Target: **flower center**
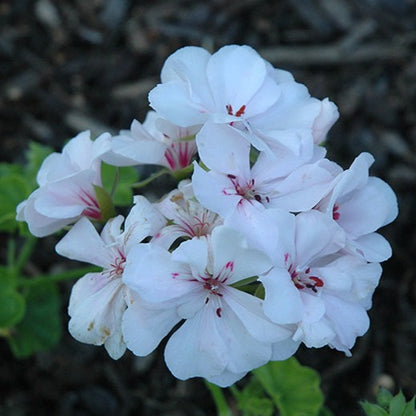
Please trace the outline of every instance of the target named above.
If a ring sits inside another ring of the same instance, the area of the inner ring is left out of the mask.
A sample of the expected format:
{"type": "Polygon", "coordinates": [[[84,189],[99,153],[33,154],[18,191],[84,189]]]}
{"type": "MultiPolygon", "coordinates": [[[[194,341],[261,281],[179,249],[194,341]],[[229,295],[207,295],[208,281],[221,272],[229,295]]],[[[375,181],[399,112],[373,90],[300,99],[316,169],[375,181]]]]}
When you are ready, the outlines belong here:
{"type": "Polygon", "coordinates": [[[266,196],[262,195],[256,191],[255,186],[255,179],[251,179],[245,184],[241,185],[238,179],[235,175],[229,174],[227,176],[230,180],[234,188],[234,192],[229,193],[225,188],[222,192],[227,195],[232,195],[230,194],[238,195],[247,200],[251,200],[253,199],[260,203],[270,203],[270,197],[266,195],[266,196]]]}
{"type": "Polygon", "coordinates": [[[171,143],[165,151],[164,156],[170,167],[172,171],[176,171],[186,167],[191,163],[192,159],[196,152],[196,144],[195,140],[191,141],[178,141],[171,143]]]}
{"type": "Polygon", "coordinates": [[[123,274],[126,259],[123,253],[119,250],[118,251],[118,255],[110,266],[105,272],[108,273],[108,277],[109,279],[118,278],[123,274]]]}
{"type": "Polygon", "coordinates": [[[226,105],[226,109],[228,114],[236,117],[240,117],[244,114],[246,109],[246,105],[242,105],[234,114],[233,108],[231,104],[227,104],[229,105],[226,105]]]}
{"type": "MultiPolygon", "coordinates": [[[[206,305],[209,301],[211,296],[219,297],[217,299],[223,298],[223,294],[221,292],[222,286],[231,276],[233,272],[234,268],[234,262],[229,260],[223,267],[220,271],[217,276],[211,276],[201,277],[203,284],[203,288],[207,290],[208,294],[205,300],[206,305]]],[[[217,306],[216,311],[216,315],[221,319],[222,308],[217,306]]]]}
{"type": "Polygon", "coordinates": [[[87,191],[83,190],[82,189],[79,195],[78,195],[80,199],[86,206],[81,215],[84,216],[97,220],[100,220],[102,216],[101,213],[98,202],[97,201],[94,196],[90,195],[87,191]]]}
{"type": "MultiPolygon", "coordinates": [[[[288,271],[294,284],[296,288],[300,289],[306,289],[304,288],[311,289],[314,293],[318,293],[318,288],[325,286],[323,281],[320,277],[310,275],[310,269],[309,267],[303,271],[299,271],[293,264],[289,264],[288,271]]],[[[288,261],[289,256],[286,252],[285,261],[288,261]]]]}

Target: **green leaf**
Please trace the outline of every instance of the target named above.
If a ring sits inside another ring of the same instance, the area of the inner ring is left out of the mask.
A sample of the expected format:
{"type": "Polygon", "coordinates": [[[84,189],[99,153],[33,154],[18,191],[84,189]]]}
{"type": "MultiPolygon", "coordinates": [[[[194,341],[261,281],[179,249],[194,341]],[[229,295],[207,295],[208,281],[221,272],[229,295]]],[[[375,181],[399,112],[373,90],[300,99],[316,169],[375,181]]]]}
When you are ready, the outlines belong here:
{"type": "Polygon", "coordinates": [[[138,181],[139,177],[137,170],[133,167],[123,167],[117,168],[108,164],[102,163],[101,171],[103,187],[111,194],[114,184],[117,183],[113,197],[114,204],[118,206],[127,206],[132,204],[133,200],[133,194],[131,186],[134,183],[138,181]],[[116,173],[118,168],[118,174],[116,173]]]}
{"type": "Polygon", "coordinates": [[[367,401],[361,401],[360,404],[367,416],[389,416],[389,413],[381,407],[379,405],[373,404],[367,401]]]}
{"type": "Polygon", "coordinates": [[[393,394],[389,391],[386,389],[382,387],[380,387],[376,398],[377,404],[386,409],[388,409],[391,401],[393,398],[393,394]]]}
{"type": "Polygon", "coordinates": [[[13,290],[8,290],[0,293],[0,328],[7,328],[12,326],[18,323],[22,318],[24,314],[25,310],[25,301],[23,297],[17,292],[13,290]]]}
{"type": "Polygon", "coordinates": [[[59,294],[55,284],[50,283],[31,287],[26,294],[26,310],[22,321],[17,324],[8,340],[10,346],[12,351],[17,358],[22,358],[27,357],[37,351],[47,349],[52,347],[59,341],[61,333],[60,310],[59,294]]]}
{"type": "Polygon", "coordinates": [[[389,409],[390,416],[402,416],[402,414],[406,405],[406,400],[401,390],[397,395],[392,398],[390,402],[389,409]]]}
{"type": "Polygon", "coordinates": [[[96,185],[93,185],[98,204],[100,209],[101,215],[101,219],[103,222],[115,216],[115,211],[112,199],[109,193],[105,189],[100,187],[96,185]]]}
{"type": "Polygon", "coordinates": [[[394,397],[387,389],[380,388],[379,392],[377,396],[377,404],[373,404],[367,401],[364,401],[360,403],[362,407],[365,411],[368,416],[416,416],[415,405],[415,396],[407,403],[405,397],[401,391],[394,397]]]}
{"type": "Polygon", "coordinates": [[[415,405],[415,401],[416,397],[415,396],[410,400],[412,401],[408,402],[404,409],[402,416],[415,416],[416,414],[415,405]]]}
{"type": "Polygon", "coordinates": [[[251,378],[250,382],[245,386],[243,390],[239,391],[234,387],[232,391],[237,401],[238,409],[242,411],[242,416],[272,416],[274,412],[274,402],[265,396],[265,391],[257,379],[251,378]]]}
{"type": "Polygon", "coordinates": [[[33,141],[29,143],[29,148],[26,153],[27,163],[25,167],[25,175],[32,184],[32,189],[36,188],[37,184],[36,180],[37,174],[43,162],[47,156],[53,152],[52,148],[33,141]]]}
{"type": "Polygon", "coordinates": [[[0,177],[0,231],[13,232],[18,227],[16,219],[16,208],[18,204],[27,198],[31,191],[31,189],[24,177],[16,173],[10,173],[0,177]]]}
{"type": "Polygon", "coordinates": [[[12,174],[22,175],[23,171],[22,167],[21,166],[17,164],[7,163],[0,163],[0,177],[6,176],[12,174]]]}
{"type": "Polygon", "coordinates": [[[253,373],[273,400],[280,412],[281,416],[313,416],[318,415],[324,401],[322,393],[320,389],[320,378],[317,372],[310,368],[300,365],[296,359],[293,357],[285,361],[280,361],[270,362],[266,365],[253,371],[253,373]]]}
{"type": "Polygon", "coordinates": [[[16,285],[16,281],[17,281],[16,277],[7,267],[3,266],[0,265],[0,293],[1,293],[12,290],[16,285]]]}
{"type": "Polygon", "coordinates": [[[320,416],[334,416],[330,409],[329,409],[325,406],[323,406],[320,410],[319,414],[317,415],[320,416]]]}

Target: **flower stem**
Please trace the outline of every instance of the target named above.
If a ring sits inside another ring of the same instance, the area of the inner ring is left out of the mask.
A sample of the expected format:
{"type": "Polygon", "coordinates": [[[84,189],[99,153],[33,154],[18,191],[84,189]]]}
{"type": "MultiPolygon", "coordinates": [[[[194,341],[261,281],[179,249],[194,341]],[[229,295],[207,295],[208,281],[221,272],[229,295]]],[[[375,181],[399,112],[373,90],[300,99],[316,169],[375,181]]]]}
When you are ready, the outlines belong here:
{"type": "Polygon", "coordinates": [[[14,263],[10,257],[9,262],[12,261],[9,265],[12,269],[14,274],[17,276],[19,275],[29,259],[32,254],[37,241],[37,238],[32,235],[28,235],[24,244],[16,260],[15,259],[14,263]]]}
{"type": "Polygon", "coordinates": [[[168,169],[161,169],[161,170],[154,173],[144,180],[139,182],[134,183],[130,186],[133,188],[141,188],[147,185],[155,179],[166,174],[171,174],[171,171],[168,169]]]}
{"type": "Polygon", "coordinates": [[[110,194],[110,195],[113,200],[115,193],[115,192],[119,183],[120,179],[120,168],[118,167],[116,167],[114,180],[113,183],[112,188],[110,194]]]}
{"type": "Polygon", "coordinates": [[[205,380],[205,383],[207,387],[210,391],[217,408],[217,415],[220,416],[232,416],[232,413],[226,401],[225,397],[221,388],[205,380]]]}
{"type": "Polygon", "coordinates": [[[34,278],[29,279],[27,278],[18,278],[18,284],[22,287],[30,287],[52,282],[57,282],[79,278],[83,276],[88,273],[99,272],[101,269],[97,267],[87,267],[83,268],[69,270],[61,273],[50,275],[40,275],[34,278]]]}

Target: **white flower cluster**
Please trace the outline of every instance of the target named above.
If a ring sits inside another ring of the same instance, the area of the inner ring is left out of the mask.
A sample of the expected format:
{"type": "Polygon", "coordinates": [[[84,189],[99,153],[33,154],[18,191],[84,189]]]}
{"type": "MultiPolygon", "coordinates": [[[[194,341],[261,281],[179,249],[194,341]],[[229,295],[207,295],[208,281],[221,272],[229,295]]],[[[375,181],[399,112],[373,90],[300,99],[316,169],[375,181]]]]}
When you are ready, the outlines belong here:
{"type": "Polygon", "coordinates": [[[39,189],[18,207],[18,219],[27,221],[33,234],[43,237],[69,224],[76,223],[56,246],[58,254],[102,267],[103,272],[84,275],[73,287],[69,307],[69,330],[76,339],[91,344],[104,345],[111,357],[117,359],[128,349],[140,357],[151,353],[169,333],[164,359],[171,372],[180,380],[200,376],[221,386],[231,385],[251,370],[273,360],[284,360],[294,354],[301,342],[308,347],[330,346],[349,355],[357,336],[363,335],[369,327],[368,310],[382,271],[380,263],[391,256],[391,247],[376,230],[396,219],[398,211],[395,194],[385,182],[368,174],[374,157],[367,153],[360,154],[346,171],[326,157],[322,144],[327,133],[338,117],[337,107],[327,99],[321,101],[310,96],[306,87],[296,82],[290,73],[275,68],[250,47],[229,45],[212,54],[199,47],[183,47],[168,58],[162,70],[160,83],[149,94],[151,110],[143,124],[133,120],[130,130],[113,137],[106,133],[92,142],[87,131],[68,142],[61,154],[54,153],[45,160],[38,174],[39,189]],[[151,203],[143,196],[135,196],[133,208],[125,219],[120,215],[107,221],[100,235],[89,219],[100,220],[101,214],[94,186],[101,186],[100,161],[117,166],[161,165],[175,172],[193,164],[193,175],[156,203],[151,203]]]}

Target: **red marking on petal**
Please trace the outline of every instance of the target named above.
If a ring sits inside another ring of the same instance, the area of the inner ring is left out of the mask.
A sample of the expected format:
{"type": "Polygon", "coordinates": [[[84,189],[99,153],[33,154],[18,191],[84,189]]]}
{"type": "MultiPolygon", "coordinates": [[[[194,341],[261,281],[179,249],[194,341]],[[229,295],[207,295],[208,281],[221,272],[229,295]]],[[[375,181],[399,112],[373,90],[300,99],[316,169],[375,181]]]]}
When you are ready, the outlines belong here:
{"type": "Polygon", "coordinates": [[[338,212],[339,208],[339,206],[335,204],[333,208],[333,212],[332,215],[334,220],[336,221],[340,219],[340,213],[338,212]]]}
{"type": "Polygon", "coordinates": [[[221,318],[222,308],[217,308],[216,311],[217,316],[220,318],[221,318]]]}
{"type": "Polygon", "coordinates": [[[170,275],[172,275],[172,279],[173,277],[174,279],[178,277],[179,275],[179,273],[175,272],[170,275]]]}
{"type": "Polygon", "coordinates": [[[100,211],[96,209],[93,207],[89,207],[85,209],[84,209],[81,215],[97,220],[100,220],[102,216],[100,211]]]}

